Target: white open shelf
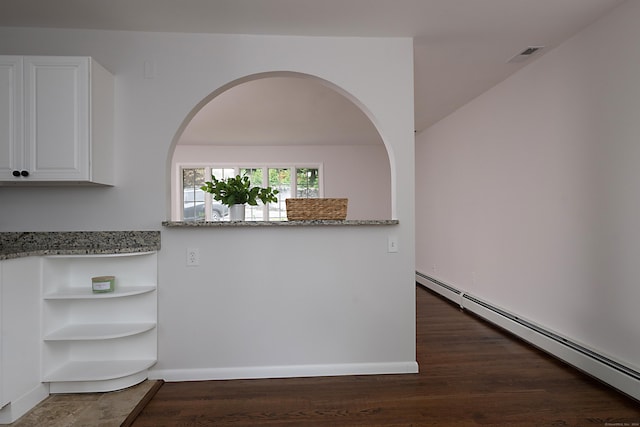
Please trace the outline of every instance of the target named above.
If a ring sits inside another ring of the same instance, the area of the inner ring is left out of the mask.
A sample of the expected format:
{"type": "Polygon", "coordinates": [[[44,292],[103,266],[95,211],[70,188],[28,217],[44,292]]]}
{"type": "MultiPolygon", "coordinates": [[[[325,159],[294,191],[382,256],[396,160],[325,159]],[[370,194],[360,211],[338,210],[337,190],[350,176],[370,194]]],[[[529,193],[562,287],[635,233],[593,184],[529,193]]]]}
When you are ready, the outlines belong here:
{"type": "Polygon", "coordinates": [[[89,299],[112,298],[127,297],[152,292],[156,289],[156,285],[149,285],[145,286],[128,286],[118,287],[112,292],[98,293],[94,293],[90,287],[82,288],[78,287],[74,288],[63,288],[44,295],[44,300],[67,299],[89,299]]]}
{"type": "Polygon", "coordinates": [[[150,330],[156,327],[156,322],[148,322],[144,323],[113,323],[91,324],[75,324],[67,325],[44,336],[44,341],[61,341],[84,340],[95,340],[112,339],[130,336],[142,333],[150,330]]]}
{"type": "Polygon", "coordinates": [[[156,363],[156,359],[144,359],[140,360],[114,360],[92,361],[70,361],[51,372],[44,375],[44,382],[62,382],[95,381],[108,380],[128,376],[146,370],[156,363]]]}

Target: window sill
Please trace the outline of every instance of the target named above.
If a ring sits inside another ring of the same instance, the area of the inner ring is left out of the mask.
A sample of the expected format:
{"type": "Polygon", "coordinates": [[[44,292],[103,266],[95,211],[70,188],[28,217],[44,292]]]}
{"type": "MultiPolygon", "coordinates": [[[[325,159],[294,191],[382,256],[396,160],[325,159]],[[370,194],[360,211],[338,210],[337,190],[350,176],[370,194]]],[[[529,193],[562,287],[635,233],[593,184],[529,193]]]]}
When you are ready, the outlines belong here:
{"type": "Polygon", "coordinates": [[[236,222],[224,221],[199,222],[195,221],[166,221],[162,222],[162,226],[167,227],[283,227],[318,226],[360,226],[393,225],[399,224],[399,220],[309,220],[305,221],[240,221],[236,222]]]}

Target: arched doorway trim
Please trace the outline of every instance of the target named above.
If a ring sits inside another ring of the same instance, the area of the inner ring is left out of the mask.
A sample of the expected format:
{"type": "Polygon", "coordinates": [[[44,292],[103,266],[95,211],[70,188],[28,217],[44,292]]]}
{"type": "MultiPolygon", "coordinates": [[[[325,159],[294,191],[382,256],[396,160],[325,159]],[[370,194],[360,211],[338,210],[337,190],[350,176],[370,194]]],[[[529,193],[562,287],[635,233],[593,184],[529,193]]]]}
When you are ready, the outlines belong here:
{"type": "Polygon", "coordinates": [[[395,213],[395,208],[396,194],[395,190],[396,174],[396,166],[392,148],[386,139],[383,133],[374,114],[357,98],[341,87],[327,80],[314,75],[299,72],[287,71],[272,71],[252,74],[233,80],[217,88],[205,97],[193,107],[185,117],[175,134],[168,151],[167,158],[167,184],[169,187],[171,196],[168,201],[167,206],[168,219],[172,217],[171,212],[171,207],[177,194],[172,191],[177,186],[171,181],[176,178],[171,174],[174,155],[177,146],[184,132],[187,127],[202,108],[223,93],[241,84],[256,80],[273,77],[285,77],[305,79],[309,79],[326,87],[341,95],[361,111],[372,124],[383,142],[389,162],[391,178],[391,211],[395,213]]]}

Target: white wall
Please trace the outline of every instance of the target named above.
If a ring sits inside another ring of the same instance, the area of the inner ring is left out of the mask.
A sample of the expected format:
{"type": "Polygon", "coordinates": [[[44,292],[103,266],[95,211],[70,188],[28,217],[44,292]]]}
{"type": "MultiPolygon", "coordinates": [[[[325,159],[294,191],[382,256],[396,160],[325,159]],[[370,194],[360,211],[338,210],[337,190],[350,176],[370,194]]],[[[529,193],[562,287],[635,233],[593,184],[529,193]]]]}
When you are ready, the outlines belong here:
{"type": "Polygon", "coordinates": [[[411,39],[276,37],[65,30],[35,30],[0,28],[0,54],[90,55],[116,75],[115,188],[0,188],[0,231],[30,231],[159,229],[169,213],[169,166],[175,138],[206,97],[228,83],[255,73],[290,71],[317,76],[340,88],[369,115],[385,142],[391,163],[392,217],[400,221],[397,226],[320,228],[162,229],[162,249],[159,256],[159,358],[155,374],[168,379],[280,375],[415,371],[414,208],[413,64],[411,39]],[[185,267],[186,247],[198,247],[201,252],[201,267],[185,267]],[[400,252],[393,254],[386,253],[388,235],[398,238],[400,252]],[[156,68],[155,78],[144,78],[145,61],[156,68]]]}
{"type": "MultiPolygon", "coordinates": [[[[348,197],[347,219],[391,219],[391,180],[389,160],[386,150],[382,144],[377,145],[337,145],[315,146],[235,146],[177,145],[174,156],[174,162],[181,163],[213,164],[218,163],[236,164],[240,163],[251,164],[281,165],[296,164],[322,164],[324,197],[348,197]]],[[[181,203],[178,203],[174,218],[179,218],[181,203]]]]}
{"type": "Polygon", "coordinates": [[[417,270],[432,276],[577,341],[637,369],[640,365],[640,311],[636,308],[639,300],[640,206],[640,145],[637,140],[640,133],[640,50],[636,47],[640,36],[640,2],[627,2],[618,9],[418,136],[416,150],[417,270]]]}

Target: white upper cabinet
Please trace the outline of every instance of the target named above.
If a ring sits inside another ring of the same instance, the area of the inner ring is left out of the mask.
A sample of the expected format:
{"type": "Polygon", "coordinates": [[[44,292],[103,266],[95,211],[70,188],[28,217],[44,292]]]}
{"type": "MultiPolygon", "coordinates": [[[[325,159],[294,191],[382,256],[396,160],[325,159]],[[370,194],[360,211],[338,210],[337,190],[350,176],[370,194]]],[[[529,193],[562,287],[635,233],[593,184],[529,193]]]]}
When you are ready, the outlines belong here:
{"type": "Polygon", "coordinates": [[[0,184],[75,184],[88,183],[113,185],[113,136],[114,80],[112,75],[89,57],[0,56],[0,184]]]}

